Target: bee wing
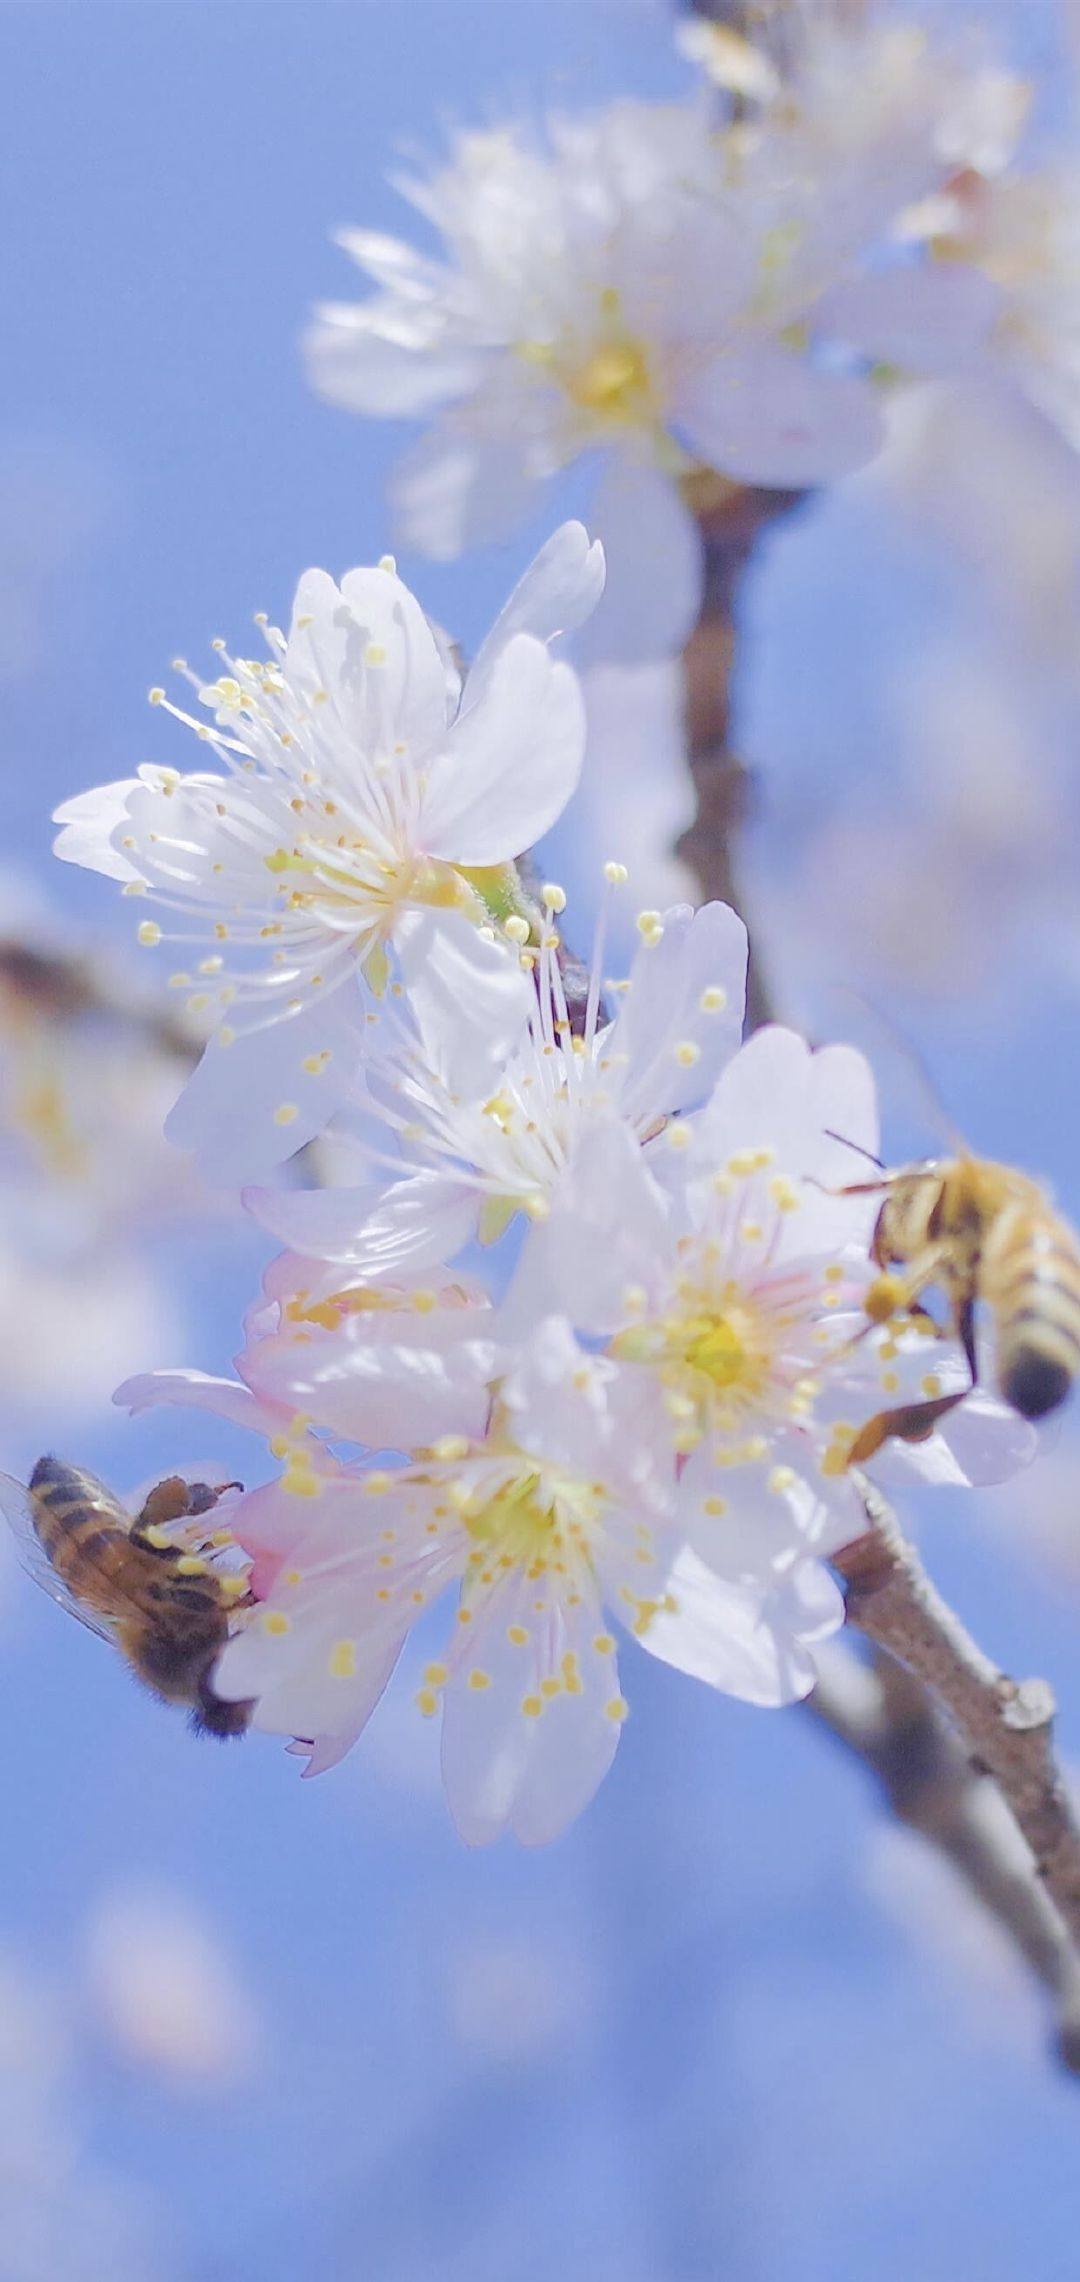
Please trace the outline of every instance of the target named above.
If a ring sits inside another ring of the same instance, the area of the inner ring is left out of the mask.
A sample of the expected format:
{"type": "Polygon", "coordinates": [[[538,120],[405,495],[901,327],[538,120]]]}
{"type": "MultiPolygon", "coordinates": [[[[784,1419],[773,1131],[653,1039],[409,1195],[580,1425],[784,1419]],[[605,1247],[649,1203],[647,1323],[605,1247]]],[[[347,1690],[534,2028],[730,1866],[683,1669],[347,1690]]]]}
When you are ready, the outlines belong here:
{"type": "Polygon", "coordinates": [[[115,1629],[104,1615],[87,1609],[69,1589],[52,1565],[38,1537],[34,1524],[32,1499],[24,1486],[11,1477],[0,1473],[0,1508],[15,1538],[22,1566],[52,1599],[98,1636],[115,1644],[115,1629]]]}

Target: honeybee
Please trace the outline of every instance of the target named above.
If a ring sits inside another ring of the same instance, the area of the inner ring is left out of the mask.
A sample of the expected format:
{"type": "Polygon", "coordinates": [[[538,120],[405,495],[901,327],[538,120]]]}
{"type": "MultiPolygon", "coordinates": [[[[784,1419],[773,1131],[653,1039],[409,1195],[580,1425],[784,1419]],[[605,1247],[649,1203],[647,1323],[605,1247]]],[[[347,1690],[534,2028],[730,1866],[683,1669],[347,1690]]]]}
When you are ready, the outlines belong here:
{"type": "Polygon", "coordinates": [[[925,1329],[939,1329],[921,1305],[923,1295],[935,1286],[948,1300],[952,1326],[968,1363],[971,1384],[958,1392],[879,1412],[866,1423],[852,1446],[851,1463],[866,1462],[891,1437],[919,1442],[929,1435],[940,1418],[965,1399],[979,1380],[975,1325],[976,1302],[984,1304],[996,1331],[996,1391],[1024,1419],[1037,1420],[1061,1405],[1080,1370],[1080,1241],[1035,1180],[1009,1166],[963,1152],[950,1159],[925,1161],[846,1188],[842,1195],[884,1193],[871,1244],[871,1257],[883,1273],[868,1290],[864,1304],[872,1324],[906,1316],[925,1329]]]}
{"type": "Polygon", "coordinates": [[[0,1474],[0,1504],[19,1542],[25,1565],[57,1602],[118,1648],[136,1675],[160,1700],[189,1706],[193,1730],[226,1738],[245,1732],[254,1706],[228,1702],[216,1695],[210,1682],[216,1659],[229,1638],[231,1614],[249,1600],[246,1577],[217,1568],[204,1555],[214,1541],[197,1528],[170,1535],[169,1525],[210,1512],[229,1484],[213,1487],[172,1476],[156,1485],[134,1519],[94,1475],[49,1455],[37,1460],[27,1488],[0,1474]]]}

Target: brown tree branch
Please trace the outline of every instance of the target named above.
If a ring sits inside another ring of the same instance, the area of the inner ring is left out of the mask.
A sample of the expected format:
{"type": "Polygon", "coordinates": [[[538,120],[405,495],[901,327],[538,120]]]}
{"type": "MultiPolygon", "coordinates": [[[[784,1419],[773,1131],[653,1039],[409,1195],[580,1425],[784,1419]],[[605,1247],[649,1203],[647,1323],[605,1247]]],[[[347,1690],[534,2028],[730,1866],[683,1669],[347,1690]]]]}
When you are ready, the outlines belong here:
{"type": "Polygon", "coordinates": [[[818,1681],[807,1707],[876,1780],[885,1806],[895,1820],[916,1833],[951,1867],[976,1905],[1001,1927],[1047,1992],[1054,2007],[1058,2056],[1071,2072],[1080,2074],[1080,1956],[1053,1902],[1033,1871],[1030,1853],[999,1784],[973,1762],[959,1737],[944,1727],[924,1686],[883,1651],[873,1663],[859,1660],[838,1642],[822,1654],[818,1681]]]}
{"type": "MultiPolygon", "coordinates": [[[[835,1561],[847,1584],[848,1622],[871,1642],[875,1661],[866,1666],[842,1650],[831,1658],[807,1709],[873,1772],[894,1815],[934,1845],[1008,1934],[1056,2000],[1059,2051],[1067,2067],[1080,2074],[1080,1832],[1051,1750],[1053,1697],[1045,1682],[1014,1683],[983,1654],[936,1592],[883,1500],[865,1484],[868,1530],[835,1561]]],[[[705,547],[706,585],[702,616],[684,651],[685,739],[697,800],[695,817],[677,850],[696,874],[703,900],[717,897],[742,910],[737,873],[737,838],[750,806],[753,785],[731,743],[731,691],[738,588],[750,556],[771,524],[798,504],[800,495],[741,488],[711,476],[686,485],[705,547]]],[[[758,959],[752,952],[747,1020],[751,1030],[773,1013],[758,959]]]]}
{"type": "Polygon", "coordinates": [[[979,1647],[936,1590],[886,1502],[867,1481],[858,1484],[869,1524],[867,1532],[844,1549],[835,1562],[847,1584],[847,1621],[927,1687],[961,1736],[973,1766],[994,1780],[1030,1850],[1038,1876],[1068,1934],[1074,1957],[1080,1960],[1080,1825],[1052,1750],[1054,1702],[1053,1690],[1041,1679],[1018,1682],[1003,1673],[979,1647]]]}
{"type": "MultiPolygon", "coordinates": [[[[706,471],[687,480],[686,499],[697,519],[704,546],[705,584],[701,615],[684,651],[684,692],[686,749],[697,802],[695,818],[678,842],[676,852],[698,879],[702,900],[719,900],[742,910],[734,867],[737,836],[750,811],[753,795],[752,780],[730,743],[732,670],[736,637],[735,610],[737,593],[747,562],[769,526],[800,504],[804,494],[736,485],[706,471]]],[[[770,1019],[767,991],[753,950],[748,979],[747,1023],[751,1029],[770,1019]]]]}

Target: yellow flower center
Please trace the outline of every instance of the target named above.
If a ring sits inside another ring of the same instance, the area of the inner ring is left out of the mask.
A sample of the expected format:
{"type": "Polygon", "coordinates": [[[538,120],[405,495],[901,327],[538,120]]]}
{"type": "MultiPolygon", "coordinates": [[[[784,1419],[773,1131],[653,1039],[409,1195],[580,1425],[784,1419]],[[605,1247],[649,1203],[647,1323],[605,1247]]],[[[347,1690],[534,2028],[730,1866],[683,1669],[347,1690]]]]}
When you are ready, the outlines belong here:
{"type": "Polygon", "coordinates": [[[610,1351],[619,1359],[650,1364],[663,1382],[677,1450],[693,1450],[707,1430],[724,1432],[738,1427],[767,1391],[772,1363],[772,1345],[767,1326],[751,1302],[733,1284],[715,1296],[687,1283],[678,1290],[665,1315],[635,1324],[615,1335],[610,1351]]]}
{"type": "Polygon", "coordinates": [[[622,319],[618,290],[608,287],[599,294],[596,332],[583,334],[568,326],[556,340],[527,340],[517,344],[520,358],[557,381],[578,411],[601,428],[661,427],[661,410],[658,386],[646,342],[627,328],[622,319]]]}
{"type": "Polygon", "coordinates": [[[567,375],[565,385],[571,400],[581,409],[607,422],[621,425],[645,422],[654,413],[653,388],[647,356],[641,342],[627,337],[601,345],[579,366],[567,375]]]}
{"type": "Polygon", "coordinates": [[[690,1319],[682,1325],[680,1342],[684,1361],[690,1369],[704,1374],[718,1389],[730,1388],[745,1380],[751,1359],[746,1342],[747,1326],[729,1314],[713,1314],[690,1319]]]}
{"type": "Polygon", "coordinates": [[[510,1453],[505,1474],[493,1483],[490,1476],[466,1490],[463,1483],[455,1504],[474,1547],[469,1568],[489,1583],[497,1570],[519,1569],[534,1581],[550,1573],[566,1577],[579,1561],[587,1559],[589,1540],[605,1501],[604,1487],[572,1474],[539,1468],[523,1454],[516,1465],[510,1453]]]}

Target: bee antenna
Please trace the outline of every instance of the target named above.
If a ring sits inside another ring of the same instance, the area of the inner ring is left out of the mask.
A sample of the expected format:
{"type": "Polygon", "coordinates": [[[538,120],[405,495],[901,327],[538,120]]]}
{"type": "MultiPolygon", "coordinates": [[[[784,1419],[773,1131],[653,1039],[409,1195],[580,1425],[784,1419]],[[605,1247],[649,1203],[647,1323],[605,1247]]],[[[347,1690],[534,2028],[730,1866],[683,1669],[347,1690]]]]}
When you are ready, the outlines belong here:
{"type": "Polygon", "coordinates": [[[824,1129],[826,1136],[853,1151],[873,1165],[880,1171],[884,1172],[885,1168],[884,1161],[864,1146],[852,1140],[848,1137],[831,1129],[824,1129]]]}

